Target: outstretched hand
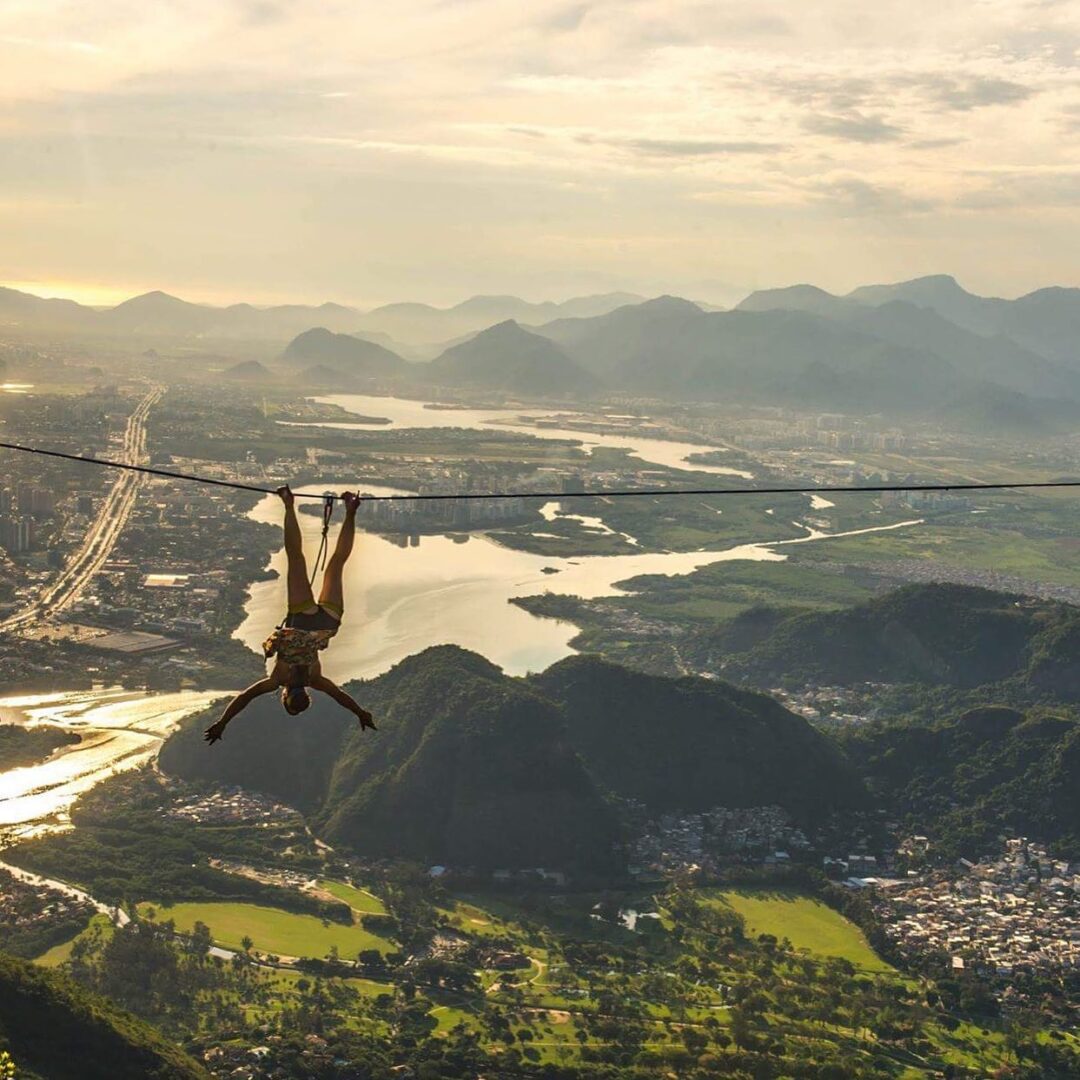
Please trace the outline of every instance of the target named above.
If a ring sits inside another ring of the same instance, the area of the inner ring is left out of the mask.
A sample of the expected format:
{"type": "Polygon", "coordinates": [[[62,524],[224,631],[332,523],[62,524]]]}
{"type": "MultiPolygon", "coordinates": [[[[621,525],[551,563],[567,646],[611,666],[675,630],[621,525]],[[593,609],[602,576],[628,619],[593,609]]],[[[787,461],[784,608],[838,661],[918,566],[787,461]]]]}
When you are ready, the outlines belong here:
{"type": "Polygon", "coordinates": [[[222,738],[226,725],[220,719],[204,731],[204,738],[207,743],[211,745],[222,738]]]}
{"type": "Polygon", "coordinates": [[[286,484],[276,489],[275,494],[279,496],[285,505],[289,506],[293,505],[295,497],[288,484],[286,484]]]}

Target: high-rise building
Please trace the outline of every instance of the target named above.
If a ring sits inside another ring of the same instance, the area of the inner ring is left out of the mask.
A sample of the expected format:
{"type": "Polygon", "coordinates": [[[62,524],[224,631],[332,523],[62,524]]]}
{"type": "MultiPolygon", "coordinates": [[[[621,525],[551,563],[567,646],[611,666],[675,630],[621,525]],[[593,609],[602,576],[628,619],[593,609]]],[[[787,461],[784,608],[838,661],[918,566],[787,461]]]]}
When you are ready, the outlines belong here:
{"type": "Polygon", "coordinates": [[[17,485],[16,497],[19,513],[24,516],[29,515],[36,517],[48,516],[52,512],[53,499],[52,494],[47,490],[26,483],[17,485]]]}
{"type": "Polygon", "coordinates": [[[19,554],[29,551],[32,547],[34,539],[34,524],[30,518],[5,516],[0,519],[0,545],[10,554],[19,554]]]}

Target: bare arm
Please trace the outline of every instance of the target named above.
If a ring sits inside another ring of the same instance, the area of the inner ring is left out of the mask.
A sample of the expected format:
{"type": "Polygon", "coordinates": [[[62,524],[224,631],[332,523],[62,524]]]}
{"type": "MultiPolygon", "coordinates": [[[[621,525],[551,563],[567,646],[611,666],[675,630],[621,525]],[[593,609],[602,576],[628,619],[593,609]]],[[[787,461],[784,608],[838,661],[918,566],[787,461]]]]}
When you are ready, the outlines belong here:
{"type": "Polygon", "coordinates": [[[228,723],[257,697],[273,692],[278,686],[277,682],[270,678],[265,678],[253,684],[236,696],[227,707],[219,720],[206,730],[204,736],[207,742],[212,744],[221,738],[228,723]]]}
{"type": "Polygon", "coordinates": [[[358,717],[362,729],[367,728],[377,730],[370,713],[360,707],[356,701],[329,679],[319,674],[312,677],[309,684],[312,688],[328,695],[337,703],[358,717]]]}

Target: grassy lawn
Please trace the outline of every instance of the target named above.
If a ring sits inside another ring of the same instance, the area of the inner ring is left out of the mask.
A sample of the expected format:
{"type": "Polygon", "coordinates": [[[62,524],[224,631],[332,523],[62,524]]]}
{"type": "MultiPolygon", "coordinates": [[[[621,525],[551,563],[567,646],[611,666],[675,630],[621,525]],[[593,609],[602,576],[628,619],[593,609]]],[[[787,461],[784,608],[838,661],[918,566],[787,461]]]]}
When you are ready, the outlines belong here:
{"type": "Polygon", "coordinates": [[[97,933],[111,935],[113,929],[112,924],[107,915],[97,914],[90,921],[87,927],[68,941],[56,945],[40,956],[36,958],[34,962],[44,967],[57,967],[69,960],[75,943],[85,936],[97,933]]]}
{"type": "Polygon", "coordinates": [[[252,938],[255,951],[282,956],[324,958],[335,945],[342,959],[353,959],[361,949],[377,949],[385,954],[394,949],[390,942],[355,925],[348,926],[324,921],[314,916],[290,913],[275,908],[243,903],[210,902],[206,903],[182,903],[167,907],[146,903],[139,904],[140,914],[155,907],[159,921],[173,920],[180,932],[190,932],[197,920],[209,926],[215,943],[226,948],[239,949],[244,936],[252,938]]]}
{"type": "Polygon", "coordinates": [[[320,880],[319,887],[331,895],[345,903],[356,912],[363,914],[372,914],[383,915],[387,914],[385,906],[379,898],[368,892],[341,882],[326,880],[320,880]]]}
{"type": "Polygon", "coordinates": [[[748,935],[771,934],[780,939],[787,937],[794,947],[824,956],[838,956],[848,960],[860,969],[875,972],[890,972],[894,970],[873,952],[861,930],[841,915],[814,898],[797,893],[778,890],[724,890],[707,893],[708,899],[733,909],[744,918],[748,935]]]}
{"type": "Polygon", "coordinates": [[[886,573],[896,559],[927,560],[947,565],[1008,574],[1029,580],[1068,585],[1080,584],[1071,537],[1029,536],[1015,528],[1001,527],[993,523],[959,526],[952,521],[932,521],[910,530],[831,541],[791,551],[804,566],[818,559],[863,564],[886,573]]]}

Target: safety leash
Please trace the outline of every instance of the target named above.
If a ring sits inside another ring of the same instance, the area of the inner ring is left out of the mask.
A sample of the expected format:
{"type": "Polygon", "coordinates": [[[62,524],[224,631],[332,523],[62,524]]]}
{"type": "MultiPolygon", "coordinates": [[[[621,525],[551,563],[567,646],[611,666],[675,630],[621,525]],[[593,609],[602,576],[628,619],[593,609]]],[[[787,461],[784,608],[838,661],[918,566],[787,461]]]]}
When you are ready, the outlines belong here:
{"type": "Polygon", "coordinates": [[[320,569],[325,570],[328,552],[328,535],[334,508],[335,499],[331,496],[324,496],[323,521],[320,546],[314,562],[310,582],[313,587],[315,578],[320,569]]]}

